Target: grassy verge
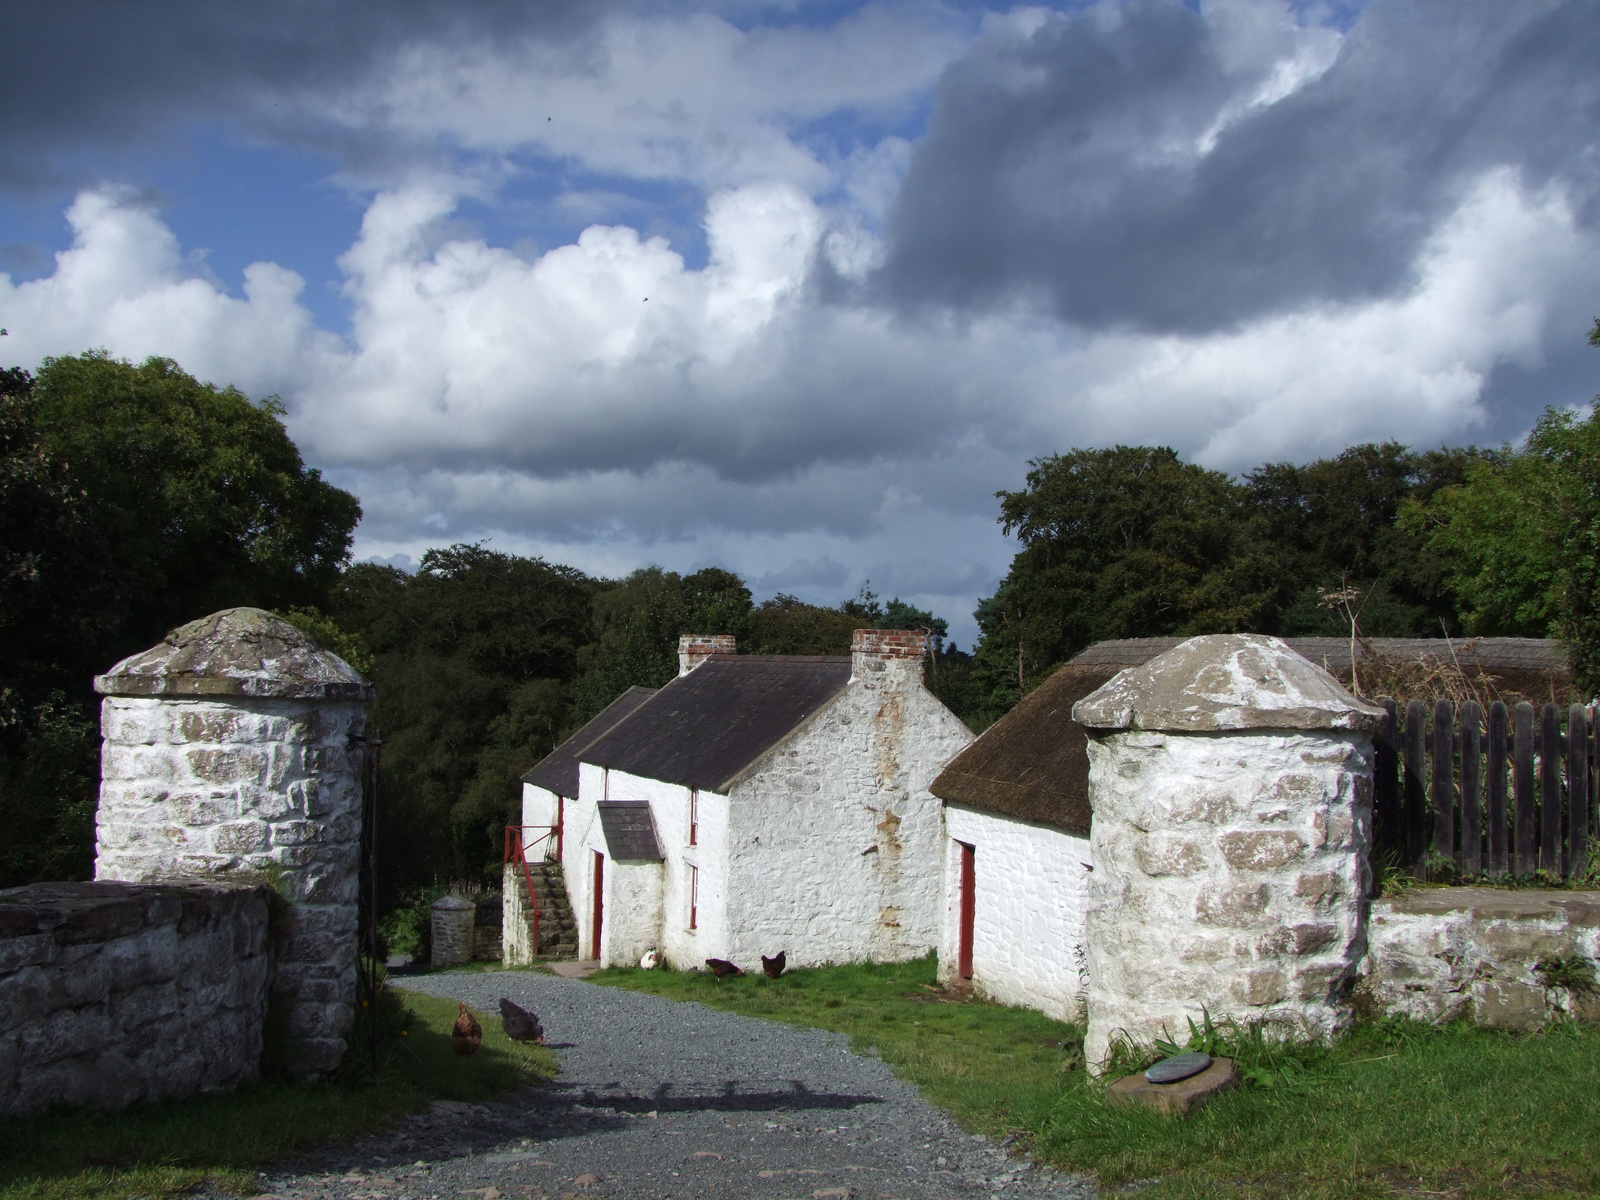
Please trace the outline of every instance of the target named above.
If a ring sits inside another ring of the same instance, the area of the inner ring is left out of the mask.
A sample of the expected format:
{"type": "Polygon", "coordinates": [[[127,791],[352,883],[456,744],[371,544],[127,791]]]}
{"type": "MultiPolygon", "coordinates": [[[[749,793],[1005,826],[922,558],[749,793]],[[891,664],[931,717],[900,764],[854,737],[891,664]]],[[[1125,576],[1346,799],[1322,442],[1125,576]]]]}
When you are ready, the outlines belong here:
{"type": "Polygon", "coordinates": [[[115,1113],[77,1110],[0,1123],[0,1200],[120,1200],[168,1195],[206,1181],[243,1195],[255,1190],[257,1168],[263,1163],[334,1140],[343,1141],[375,1129],[438,1098],[478,1101],[551,1077],[557,1068],[553,1055],[541,1048],[520,1046],[505,1038],[498,1019],[478,1014],[486,1036],[479,1053],[465,1058],[454,1055],[448,1038],[457,1010],[455,1002],[407,992],[403,1001],[412,1014],[402,1035],[395,1027],[376,1083],[338,1082],[321,1085],[265,1084],[225,1096],[134,1106],[115,1113]]]}
{"type": "Polygon", "coordinates": [[[1535,1035],[1512,1035],[1460,1026],[1439,1029],[1391,1020],[1364,1024],[1334,1048],[1278,1047],[1224,1032],[1209,1049],[1236,1055],[1250,1082],[1184,1120],[1104,1106],[1101,1085],[1086,1077],[1075,1049],[1080,1032],[1038,1015],[982,1002],[943,1003],[915,998],[933,983],[933,962],[911,964],[800,970],[775,982],[751,976],[721,982],[693,973],[603,971],[594,981],[708,1004],[713,1007],[847,1033],[859,1049],[874,1048],[901,1075],[975,1131],[1018,1133],[1038,1157],[1064,1168],[1092,1172],[1106,1185],[1153,1180],[1140,1198],[1236,1197],[1257,1200],[1414,1196],[1483,1197],[1514,1196],[1571,1197],[1600,1195],[1600,1121],[1593,1097],[1600,1074],[1600,1030],[1565,1024],[1535,1035]]]}

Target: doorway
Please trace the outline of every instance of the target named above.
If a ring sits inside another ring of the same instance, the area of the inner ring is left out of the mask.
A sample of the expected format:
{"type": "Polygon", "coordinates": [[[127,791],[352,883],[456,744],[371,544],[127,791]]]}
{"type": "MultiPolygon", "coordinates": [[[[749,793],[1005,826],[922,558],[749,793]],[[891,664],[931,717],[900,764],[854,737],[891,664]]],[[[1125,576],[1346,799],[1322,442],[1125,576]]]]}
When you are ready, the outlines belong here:
{"type": "Polygon", "coordinates": [[[960,874],[958,964],[958,975],[961,980],[971,980],[973,976],[973,953],[975,902],[975,846],[958,842],[960,849],[960,874]]]}
{"type": "Polygon", "coordinates": [[[591,936],[591,956],[597,961],[601,956],[601,951],[603,924],[603,886],[605,856],[596,850],[593,854],[593,886],[591,936]]]}

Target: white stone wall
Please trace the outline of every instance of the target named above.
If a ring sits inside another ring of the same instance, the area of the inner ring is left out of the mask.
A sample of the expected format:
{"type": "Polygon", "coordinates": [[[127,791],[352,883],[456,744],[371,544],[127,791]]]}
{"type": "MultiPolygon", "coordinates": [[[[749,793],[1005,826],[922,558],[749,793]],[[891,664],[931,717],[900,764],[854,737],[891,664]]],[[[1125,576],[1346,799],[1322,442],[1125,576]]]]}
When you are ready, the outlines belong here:
{"type": "Polygon", "coordinates": [[[982,995],[1001,1003],[1030,1007],[1064,1022],[1083,1018],[1088,976],[1085,930],[1091,858],[1090,841],[1053,827],[948,803],[945,809],[946,831],[944,927],[940,950],[940,976],[948,985],[957,982],[960,921],[961,842],[975,847],[973,947],[973,985],[982,995]]]}
{"type": "Polygon", "coordinates": [[[1103,1060],[1112,1037],[1122,1034],[1142,1044],[1169,1033],[1178,1036],[1203,1017],[1277,1021],[1292,1032],[1325,1037],[1349,1018],[1341,1003],[1365,949],[1363,906],[1368,877],[1372,774],[1370,734],[1339,731],[1172,734],[1132,731],[1089,741],[1094,818],[1088,931],[1090,986],[1086,1057],[1091,1064],[1103,1060]]]}
{"type": "Polygon", "coordinates": [[[1600,960],[1600,892],[1520,891],[1465,887],[1423,889],[1402,898],[1373,900],[1370,911],[1369,950],[1357,988],[1356,1008],[1372,1014],[1400,1014],[1426,1023],[1468,1019],[1482,1025],[1528,1032],[1567,1015],[1600,1020],[1600,994],[1551,986],[1551,976],[1541,977],[1539,964],[1577,957],[1593,964],[1600,960]]]}
{"type": "Polygon", "coordinates": [[[163,696],[153,698],[111,695],[102,703],[102,781],[97,819],[96,879],[138,882],[245,871],[262,873],[288,902],[277,947],[272,990],[286,1011],[294,1069],[307,1075],[333,1070],[341,1057],[354,1006],[362,752],[352,740],[364,730],[364,707],[360,701],[163,696]]]}
{"type": "Polygon", "coordinates": [[[857,676],[839,696],[755,765],[729,792],[728,945],[724,956],[747,967],[784,949],[792,966],[869,960],[900,961],[921,956],[938,947],[942,925],[944,835],[942,805],[927,789],[943,766],[974,739],[967,727],[921,685],[921,660],[889,660],[857,676]]]}

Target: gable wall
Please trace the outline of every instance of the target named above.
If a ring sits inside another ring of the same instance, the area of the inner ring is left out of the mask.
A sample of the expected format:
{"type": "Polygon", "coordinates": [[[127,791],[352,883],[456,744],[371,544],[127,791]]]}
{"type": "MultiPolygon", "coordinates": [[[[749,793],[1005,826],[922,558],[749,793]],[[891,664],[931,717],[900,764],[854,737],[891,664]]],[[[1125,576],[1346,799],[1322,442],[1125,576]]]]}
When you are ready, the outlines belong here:
{"type": "Polygon", "coordinates": [[[973,740],[972,732],[921,685],[918,661],[861,677],[731,790],[730,801],[728,957],[748,969],[782,949],[793,966],[865,960],[897,961],[918,957],[938,946],[942,915],[943,825],[940,803],[927,789],[943,766],[973,740]]]}
{"type": "Polygon", "coordinates": [[[556,824],[558,815],[558,795],[546,789],[526,782],[522,784],[522,813],[521,820],[523,825],[550,826],[556,824]]]}

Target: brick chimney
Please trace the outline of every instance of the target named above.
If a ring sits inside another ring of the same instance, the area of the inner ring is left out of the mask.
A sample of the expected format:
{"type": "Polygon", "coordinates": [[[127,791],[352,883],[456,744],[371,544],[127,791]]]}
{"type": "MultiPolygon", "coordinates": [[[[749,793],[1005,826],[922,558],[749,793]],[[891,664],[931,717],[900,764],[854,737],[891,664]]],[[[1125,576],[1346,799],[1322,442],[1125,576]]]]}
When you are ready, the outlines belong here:
{"type": "Polygon", "coordinates": [[[685,634],[680,636],[679,651],[680,677],[686,675],[711,655],[732,655],[736,653],[736,637],[732,635],[697,635],[685,634]]]}
{"type": "Polygon", "coordinates": [[[886,683],[901,683],[908,679],[922,680],[922,661],[927,651],[927,634],[920,631],[857,629],[853,633],[852,654],[852,679],[879,679],[886,683]]]}

